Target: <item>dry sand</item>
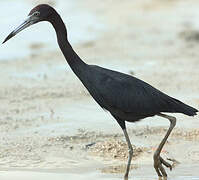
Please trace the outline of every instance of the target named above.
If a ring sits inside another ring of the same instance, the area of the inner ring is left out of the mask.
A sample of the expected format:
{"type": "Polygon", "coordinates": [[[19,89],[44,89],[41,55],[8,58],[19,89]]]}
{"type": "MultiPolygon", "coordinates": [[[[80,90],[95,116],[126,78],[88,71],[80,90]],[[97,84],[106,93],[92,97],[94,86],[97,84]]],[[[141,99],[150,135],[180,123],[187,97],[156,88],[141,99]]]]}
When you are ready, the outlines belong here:
{"type": "MultiPolygon", "coordinates": [[[[0,91],[1,104],[0,109],[0,170],[0,180],[21,179],[37,180],[44,179],[100,179],[120,179],[123,175],[127,158],[127,149],[121,129],[109,114],[101,109],[92,99],[86,90],[72,72],[67,64],[58,48],[47,52],[44,50],[47,44],[39,43],[31,43],[28,47],[31,54],[26,57],[0,61],[0,82],[1,86],[0,91]]],[[[198,21],[199,17],[198,10],[199,2],[195,1],[169,0],[162,1],[154,0],[136,0],[132,1],[108,0],[104,1],[90,0],[82,0],[74,7],[74,11],[87,12],[96,17],[106,28],[94,39],[75,44],[74,48],[83,60],[91,64],[96,64],[131,74],[151,84],[161,90],[199,109],[199,72],[198,68],[199,54],[199,26],[198,21]]],[[[176,113],[177,125],[162,152],[163,157],[176,160],[174,171],[168,174],[171,180],[183,180],[199,179],[198,167],[199,159],[199,117],[187,117],[176,113]]],[[[152,162],[153,153],[166,132],[169,123],[165,120],[158,117],[152,117],[135,124],[128,124],[128,130],[133,144],[136,150],[133,159],[130,179],[148,180],[157,179],[152,162]]],[[[91,33],[95,33],[90,25],[86,30],[91,33]]],[[[8,48],[12,41],[4,45],[8,48]]],[[[50,2],[56,6],[56,1],[50,2]]],[[[70,27],[68,33],[70,37],[70,27]]]]}

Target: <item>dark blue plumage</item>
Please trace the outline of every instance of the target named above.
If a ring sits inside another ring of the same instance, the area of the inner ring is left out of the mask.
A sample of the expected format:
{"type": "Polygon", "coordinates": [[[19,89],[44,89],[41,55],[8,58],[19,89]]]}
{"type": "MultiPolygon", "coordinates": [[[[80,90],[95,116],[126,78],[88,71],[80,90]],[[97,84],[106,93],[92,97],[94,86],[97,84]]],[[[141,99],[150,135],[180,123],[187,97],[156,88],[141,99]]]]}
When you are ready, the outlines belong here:
{"type": "Polygon", "coordinates": [[[89,65],[84,65],[87,66],[85,72],[86,76],[80,76],[86,78],[80,78],[92,96],[98,103],[101,107],[107,110],[112,114],[120,118],[120,119],[132,122],[137,121],[146,117],[153,116],[162,112],[181,113],[191,116],[196,115],[197,110],[183,103],[178,100],[171,97],[158,90],[147,83],[143,81],[129,75],[97,66],[89,65]]]}
{"type": "Polygon", "coordinates": [[[89,65],[83,62],[73,49],[68,41],[66,28],[60,16],[53,8],[46,4],[42,4],[32,9],[27,20],[15,30],[8,35],[4,42],[5,42],[14,36],[19,32],[31,25],[41,21],[47,21],[51,23],[55,29],[59,46],[68,63],[73,71],[78,77],[99,105],[103,108],[110,112],[122,128],[126,139],[129,150],[128,164],[124,178],[127,180],[130,168],[131,161],[133,153],[133,149],[127,132],[126,130],[125,121],[133,122],[138,121],[144,118],[156,115],[166,118],[170,121],[170,127],[165,136],[161,142],[154,155],[154,167],[159,177],[167,177],[167,174],[163,167],[163,165],[171,169],[173,167],[160,156],[161,151],[165,143],[176,123],[176,118],[168,115],[162,114],[162,112],[177,113],[182,113],[189,116],[195,116],[198,110],[187,105],[178,100],[171,97],[158,90],[147,83],[132,76],[115,71],[92,65],[89,65]]]}

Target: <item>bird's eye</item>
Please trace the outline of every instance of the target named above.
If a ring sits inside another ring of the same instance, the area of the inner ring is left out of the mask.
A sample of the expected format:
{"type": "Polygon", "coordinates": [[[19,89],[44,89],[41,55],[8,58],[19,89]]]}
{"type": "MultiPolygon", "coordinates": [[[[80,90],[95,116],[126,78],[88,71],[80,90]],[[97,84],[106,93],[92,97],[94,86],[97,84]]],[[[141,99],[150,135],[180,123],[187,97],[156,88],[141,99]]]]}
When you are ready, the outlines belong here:
{"type": "Polygon", "coordinates": [[[39,16],[40,14],[41,13],[37,11],[32,14],[35,16],[39,16]]]}

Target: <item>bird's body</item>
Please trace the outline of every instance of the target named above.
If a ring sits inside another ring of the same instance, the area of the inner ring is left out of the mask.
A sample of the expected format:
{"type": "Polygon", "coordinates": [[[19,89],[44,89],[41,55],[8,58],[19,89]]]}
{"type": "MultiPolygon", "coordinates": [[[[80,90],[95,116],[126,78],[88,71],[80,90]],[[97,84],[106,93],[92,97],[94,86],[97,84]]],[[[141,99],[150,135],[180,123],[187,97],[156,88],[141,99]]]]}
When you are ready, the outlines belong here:
{"type": "Polygon", "coordinates": [[[164,170],[163,165],[171,169],[173,167],[163,159],[160,155],[162,149],[176,122],[176,118],[161,113],[163,112],[178,113],[182,113],[189,116],[194,116],[198,110],[187,105],[178,100],[171,97],[158,90],[147,83],[132,76],[122,73],[93,65],[89,65],[82,61],[80,57],[76,53],[68,41],[66,28],[64,23],[58,13],[53,8],[48,5],[42,4],[32,9],[27,20],[15,30],[8,35],[4,42],[5,42],[22,30],[31,25],[41,21],[47,21],[51,23],[55,30],[59,46],[68,63],[73,71],[88,90],[91,95],[101,107],[110,112],[120,125],[124,133],[129,149],[129,155],[127,167],[125,175],[125,180],[127,180],[133,153],[133,150],[126,130],[125,121],[133,122],[138,121],[144,118],[156,115],[169,119],[170,123],[170,128],[160,144],[154,155],[154,166],[158,176],[162,176],[167,177],[166,171],[164,170]]]}
{"type": "Polygon", "coordinates": [[[167,95],[143,81],[132,76],[119,72],[103,68],[99,66],[93,65],[89,65],[85,64],[84,71],[81,72],[81,76],[78,76],[91,95],[101,107],[107,110],[115,117],[117,117],[124,121],[135,122],[147,117],[153,116],[163,112],[178,113],[182,113],[187,115],[192,116],[196,114],[197,110],[185,104],[178,100],[167,95]]]}

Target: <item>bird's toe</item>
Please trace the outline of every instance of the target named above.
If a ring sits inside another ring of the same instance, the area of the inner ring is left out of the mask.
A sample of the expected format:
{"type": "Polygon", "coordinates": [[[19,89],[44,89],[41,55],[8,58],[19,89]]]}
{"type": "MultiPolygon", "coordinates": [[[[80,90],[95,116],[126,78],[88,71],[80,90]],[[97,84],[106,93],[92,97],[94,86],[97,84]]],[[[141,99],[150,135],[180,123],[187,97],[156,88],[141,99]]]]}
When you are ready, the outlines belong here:
{"type": "Polygon", "coordinates": [[[162,157],[158,156],[154,156],[154,167],[156,171],[158,176],[160,177],[158,178],[162,178],[163,176],[164,180],[167,179],[167,174],[163,166],[163,165],[171,169],[172,167],[169,163],[165,161],[162,157]]]}
{"type": "Polygon", "coordinates": [[[171,172],[172,170],[172,165],[166,161],[160,156],[160,160],[163,165],[170,169],[171,172]]]}

